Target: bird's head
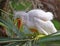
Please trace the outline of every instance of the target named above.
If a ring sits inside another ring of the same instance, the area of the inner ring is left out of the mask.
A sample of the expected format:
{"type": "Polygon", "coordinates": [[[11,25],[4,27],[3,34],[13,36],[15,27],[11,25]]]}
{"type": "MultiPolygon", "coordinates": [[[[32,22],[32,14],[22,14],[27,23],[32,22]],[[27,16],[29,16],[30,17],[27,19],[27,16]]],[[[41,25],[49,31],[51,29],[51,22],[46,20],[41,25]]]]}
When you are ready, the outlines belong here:
{"type": "Polygon", "coordinates": [[[25,21],[25,17],[27,13],[23,11],[15,11],[14,14],[14,20],[18,21],[17,22],[18,28],[20,28],[23,23],[24,25],[25,21]]]}

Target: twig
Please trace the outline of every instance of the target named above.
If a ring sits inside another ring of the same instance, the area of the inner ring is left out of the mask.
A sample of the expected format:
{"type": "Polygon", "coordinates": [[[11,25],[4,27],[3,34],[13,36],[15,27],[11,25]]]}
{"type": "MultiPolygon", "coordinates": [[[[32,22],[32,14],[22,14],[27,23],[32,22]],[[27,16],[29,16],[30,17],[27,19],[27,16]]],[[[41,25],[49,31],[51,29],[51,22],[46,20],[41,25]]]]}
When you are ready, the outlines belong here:
{"type": "Polygon", "coordinates": [[[5,11],[1,9],[0,9],[2,12],[7,14],[8,15],[13,15],[9,13],[8,13],[5,11]]]}

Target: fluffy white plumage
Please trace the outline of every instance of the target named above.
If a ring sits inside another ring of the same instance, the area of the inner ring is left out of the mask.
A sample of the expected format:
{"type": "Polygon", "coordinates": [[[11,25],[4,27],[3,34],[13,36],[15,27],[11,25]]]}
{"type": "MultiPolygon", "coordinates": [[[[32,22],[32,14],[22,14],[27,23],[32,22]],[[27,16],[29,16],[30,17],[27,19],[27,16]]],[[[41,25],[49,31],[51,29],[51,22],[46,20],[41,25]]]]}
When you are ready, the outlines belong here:
{"type": "Polygon", "coordinates": [[[35,22],[35,24],[38,30],[41,30],[38,32],[45,33],[47,35],[57,32],[56,28],[55,28],[53,23],[50,21],[46,21],[46,22],[41,20],[37,18],[34,18],[35,22]]]}
{"type": "Polygon", "coordinates": [[[42,10],[38,9],[33,9],[35,10],[32,10],[26,13],[27,12],[20,12],[20,11],[15,13],[14,17],[17,18],[21,18],[22,20],[23,25],[24,24],[29,28],[33,28],[39,30],[37,31],[43,34],[47,35],[57,32],[57,31],[52,22],[51,21],[53,18],[53,14],[50,12],[46,12],[42,10]]]}
{"type": "Polygon", "coordinates": [[[24,25],[29,19],[28,14],[26,12],[22,11],[14,11],[14,19],[20,18],[20,19],[24,25]]]}
{"type": "Polygon", "coordinates": [[[35,9],[28,12],[28,13],[30,16],[39,18],[46,21],[48,20],[52,20],[53,18],[53,14],[50,12],[46,12],[40,9],[35,9]]]}

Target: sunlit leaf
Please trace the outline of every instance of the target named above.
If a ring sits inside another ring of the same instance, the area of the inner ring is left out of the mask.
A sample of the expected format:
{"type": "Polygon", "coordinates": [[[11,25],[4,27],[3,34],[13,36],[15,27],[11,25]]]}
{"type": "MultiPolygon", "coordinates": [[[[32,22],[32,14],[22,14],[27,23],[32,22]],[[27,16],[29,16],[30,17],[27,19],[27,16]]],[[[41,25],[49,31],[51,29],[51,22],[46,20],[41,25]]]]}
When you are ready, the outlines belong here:
{"type": "Polygon", "coordinates": [[[49,42],[60,41],[60,35],[55,35],[53,36],[49,36],[43,37],[38,40],[38,44],[39,43],[49,42]]]}

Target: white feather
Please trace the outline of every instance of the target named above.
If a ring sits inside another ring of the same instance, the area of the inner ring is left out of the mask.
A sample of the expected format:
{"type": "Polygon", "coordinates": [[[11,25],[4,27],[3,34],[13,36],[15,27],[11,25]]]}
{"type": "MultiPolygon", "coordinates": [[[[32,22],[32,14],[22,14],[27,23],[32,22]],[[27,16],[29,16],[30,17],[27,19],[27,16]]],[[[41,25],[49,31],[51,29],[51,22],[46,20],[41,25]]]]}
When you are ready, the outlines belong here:
{"type": "MultiPolygon", "coordinates": [[[[56,28],[55,28],[53,23],[50,21],[46,21],[46,22],[41,20],[37,18],[35,18],[35,22],[37,27],[41,26],[40,27],[49,34],[51,34],[57,32],[56,28]]],[[[41,30],[38,31],[41,32],[41,30]]],[[[45,34],[47,35],[46,32],[45,34]]],[[[37,28],[39,29],[41,28],[37,28]]],[[[44,33],[43,31],[42,33],[44,33]]]]}
{"type": "Polygon", "coordinates": [[[31,17],[35,17],[40,18],[40,19],[46,21],[54,19],[53,18],[53,14],[50,12],[46,12],[40,9],[35,9],[28,12],[28,13],[31,17]]]}
{"type": "Polygon", "coordinates": [[[28,14],[26,12],[22,11],[15,11],[14,14],[14,19],[20,18],[23,24],[25,24],[29,19],[28,14]]]}

